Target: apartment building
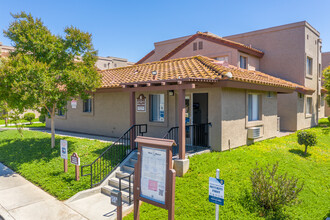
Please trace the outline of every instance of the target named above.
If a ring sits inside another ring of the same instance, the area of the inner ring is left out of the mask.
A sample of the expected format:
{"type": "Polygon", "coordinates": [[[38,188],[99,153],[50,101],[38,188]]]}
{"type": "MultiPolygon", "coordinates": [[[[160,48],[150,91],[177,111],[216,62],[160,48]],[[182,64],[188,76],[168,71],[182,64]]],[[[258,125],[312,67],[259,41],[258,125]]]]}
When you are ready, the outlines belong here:
{"type": "Polygon", "coordinates": [[[278,94],[278,115],[280,119],[280,126],[281,130],[286,130],[293,131],[310,127],[317,125],[321,112],[321,105],[323,96],[321,94],[321,47],[320,33],[308,23],[305,21],[294,23],[270,28],[229,36],[223,38],[208,32],[197,32],[197,34],[154,43],[155,48],[137,63],[141,63],[192,56],[197,54],[205,56],[221,61],[226,62],[239,68],[251,70],[257,70],[308,88],[308,91],[298,90],[291,94],[278,94]],[[236,49],[240,43],[244,47],[236,49]]]}

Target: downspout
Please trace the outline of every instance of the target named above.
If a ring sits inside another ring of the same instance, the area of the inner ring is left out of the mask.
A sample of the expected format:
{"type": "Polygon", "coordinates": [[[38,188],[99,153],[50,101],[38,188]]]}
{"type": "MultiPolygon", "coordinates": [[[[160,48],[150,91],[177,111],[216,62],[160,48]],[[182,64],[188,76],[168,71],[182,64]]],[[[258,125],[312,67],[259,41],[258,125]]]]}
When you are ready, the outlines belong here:
{"type": "Polygon", "coordinates": [[[318,125],[319,118],[319,114],[320,98],[318,97],[321,97],[320,90],[320,81],[322,73],[321,72],[320,66],[322,66],[322,64],[320,60],[320,52],[321,54],[320,48],[320,44],[321,40],[322,39],[318,38],[317,43],[317,100],[316,105],[317,103],[316,110],[316,125],[318,125]]]}

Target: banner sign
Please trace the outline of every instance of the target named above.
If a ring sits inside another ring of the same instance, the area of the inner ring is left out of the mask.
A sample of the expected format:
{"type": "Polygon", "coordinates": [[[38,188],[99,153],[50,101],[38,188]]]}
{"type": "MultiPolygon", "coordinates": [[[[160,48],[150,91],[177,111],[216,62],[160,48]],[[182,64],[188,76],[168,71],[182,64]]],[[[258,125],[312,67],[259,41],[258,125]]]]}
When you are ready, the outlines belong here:
{"type": "Polygon", "coordinates": [[[68,159],[68,155],[67,142],[66,140],[60,140],[60,146],[61,158],[64,159],[68,159]]]}
{"type": "Polygon", "coordinates": [[[141,170],[141,192],[140,196],[165,205],[165,200],[166,178],[166,149],[161,149],[146,147],[142,147],[141,170]]]}
{"type": "Polygon", "coordinates": [[[71,101],[71,105],[72,109],[76,109],[77,107],[77,100],[72,99],[74,100],[71,101]]]}
{"type": "Polygon", "coordinates": [[[210,177],[209,180],[209,202],[211,202],[220,205],[224,206],[224,180],[210,177]]]}

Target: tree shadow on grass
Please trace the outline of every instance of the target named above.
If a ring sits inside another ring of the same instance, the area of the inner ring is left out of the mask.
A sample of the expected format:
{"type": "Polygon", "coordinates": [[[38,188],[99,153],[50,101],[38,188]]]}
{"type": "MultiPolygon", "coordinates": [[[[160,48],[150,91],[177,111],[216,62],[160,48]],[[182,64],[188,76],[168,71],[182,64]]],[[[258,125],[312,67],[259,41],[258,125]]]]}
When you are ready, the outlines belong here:
{"type": "Polygon", "coordinates": [[[243,208],[244,208],[251,213],[255,213],[260,217],[262,217],[268,220],[275,220],[290,219],[290,216],[287,214],[283,213],[283,211],[282,209],[274,211],[264,210],[266,209],[261,208],[253,198],[252,195],[253,194],[246,189],[245,189],[241,195],[239,202],[243,208]]]}
{"type": "MultiPolygon", "coordinates": [[[[60,139],[56,138],[56,144],[54,148],[51,148],[51,139],[46,137],[42,138],[26,138],[4,139],[0,140],[0,160],[7,164],[11,163],[13,169],[17,169],[20,165],[24,163],[28,163],[42,160],[48,162],[53,159],[60,156],[60,139]]],[[[74,142],[68,141],[69,146],[70,144],[69,152],[75,151],[74,142]]]]}
{"type": "Polygon", "coordinates": [[[296,154],[302,157],[306,158],[311,156],[311,154],[307,152],[306,156],[304,152],[305,151],[303,151],[299,149],[290,149],[289,152],[292,153],[296,154]]]}

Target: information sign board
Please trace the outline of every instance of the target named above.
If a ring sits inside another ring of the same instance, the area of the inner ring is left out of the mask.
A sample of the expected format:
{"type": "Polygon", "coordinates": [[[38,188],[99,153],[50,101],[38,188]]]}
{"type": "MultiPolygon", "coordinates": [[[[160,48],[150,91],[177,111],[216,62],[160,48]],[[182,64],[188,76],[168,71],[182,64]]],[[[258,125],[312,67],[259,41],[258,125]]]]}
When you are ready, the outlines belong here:
{"type": "Polygon", "coordinates": [[[165,200],[166,178],[166,170],[167,172],[166,165],[166,149],[161,149],[146,147],[142,146],[141,170],[141,191],[140,196],[165,205],[165,200]]]}
{"type": "Polygon", "coordinates": [[[74,100],[71,101],[71,105],[72,109],[76,109],[77,107],[77,100],[72,99],[74,100]]]}
{"type": "Polygon", "coordinates": [[[71,160],[70,160],[72,164],[77,165],[75,166],[80,166],[80,159],[76,153],[73,153],[71,156],[71,160]]]}
{"type": "Polygon", "coordinates": [[[142,94],[140,95],[139,96],[136,101],[136,111],[139,112],[146,112],[146,97],[142,94]]]}

